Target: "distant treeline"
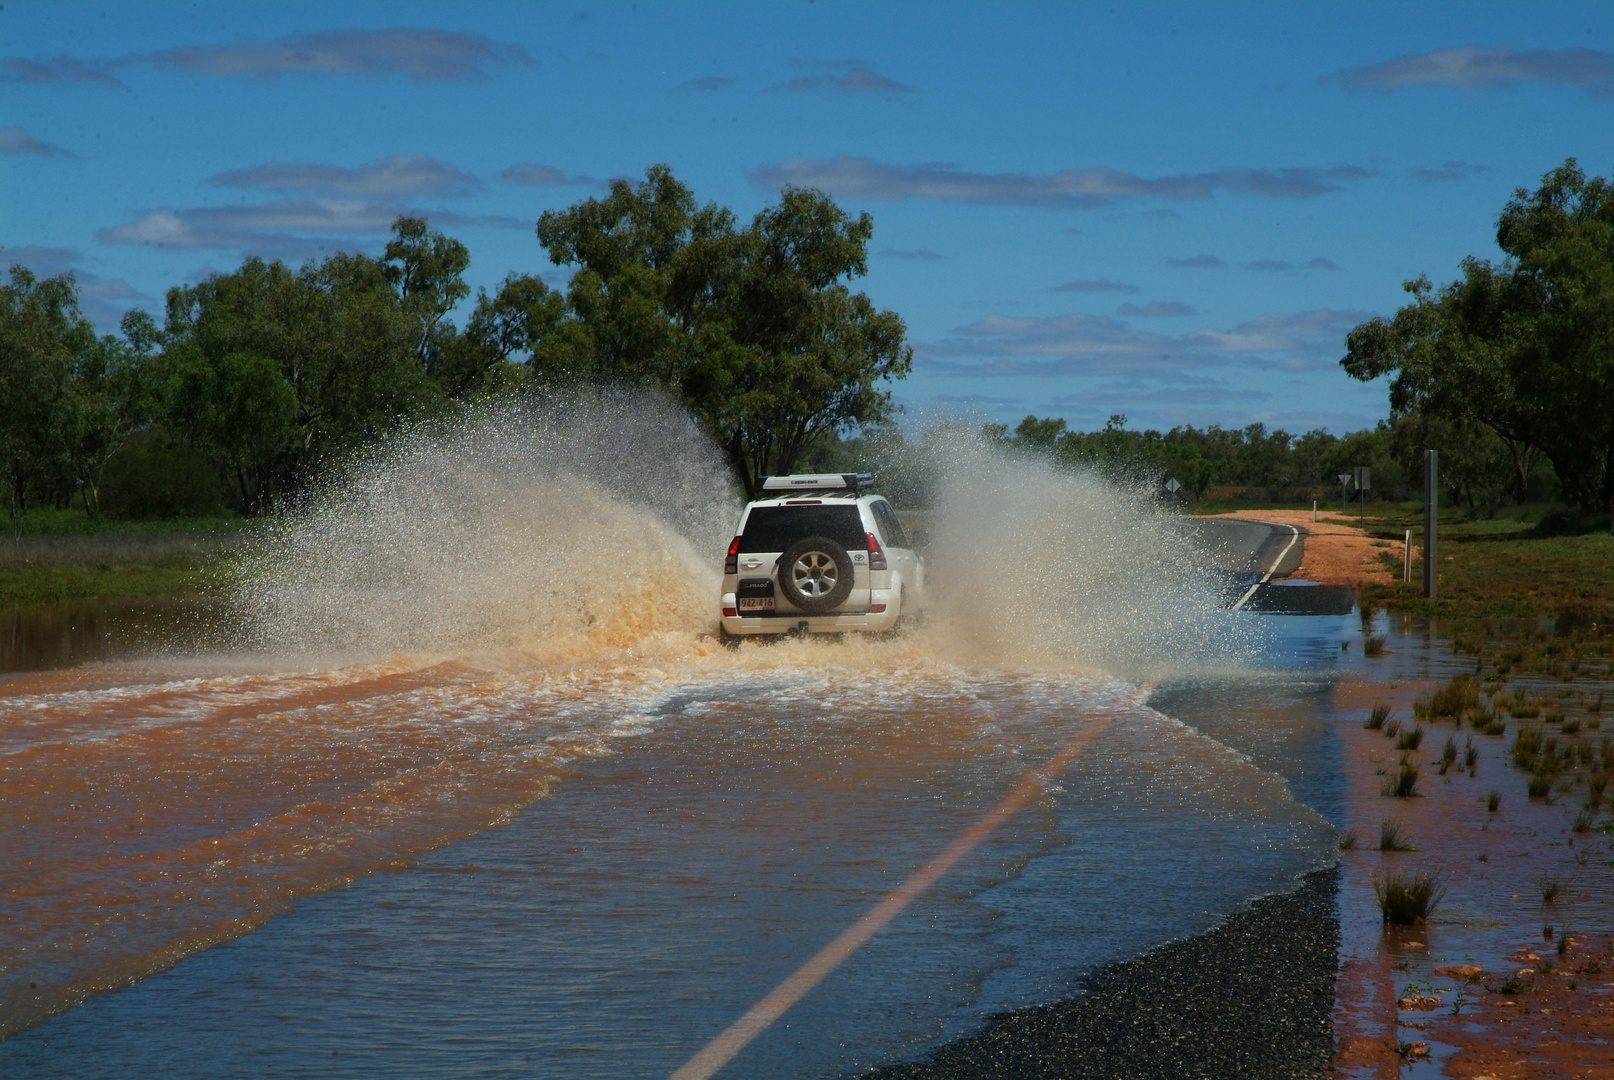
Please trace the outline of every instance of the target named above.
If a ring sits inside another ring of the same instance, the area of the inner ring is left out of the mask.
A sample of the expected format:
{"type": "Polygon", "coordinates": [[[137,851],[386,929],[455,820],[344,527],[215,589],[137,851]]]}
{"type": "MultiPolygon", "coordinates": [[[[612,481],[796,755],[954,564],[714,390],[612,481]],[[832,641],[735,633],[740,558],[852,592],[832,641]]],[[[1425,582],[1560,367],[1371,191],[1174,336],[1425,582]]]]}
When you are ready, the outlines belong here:
{"type": "Polygon", "coordinates": [[[655,385],[680,399],[723,447],[739,479],[791,468],[805,447],[826,433],[880,424],[894,413],[886,383],[906,375],[912,363],[902,320],[844,284],[866,273],[871,218],[850,216],[820,192],[789,189],[742,228],[728,209],[702,204],[661,165],[640,184],[614,180],[610,193],[540,217],[536,236],[554,264],[575,268],[565,291],[552,290],[536,275],[511,273],[493,293],[479,291],[462,328],[450,316],[469,296],[467,247],[415,218],[399,217],[381,258],[344,252],[297,268],[250,257],[237,270],[169,290],[162,325],[142,310],[128,313],[118,335],[99,336],[80,312],[72,275],[40,280],[18,265],[0,291],[0,480],[12,515],[38,503],[141,515],[270,510],[340,464],[354,450],[409,422],[446,415],[498,394],[543,394],[579,380],[655,385]]]}
{"type": "MultiPolygon", "coordinates": [[[[880,467],[915,499],[925,498],[924,448],[903,441],[888,386],[912,367],[903,321],[845,285],[866,272],[871,217],[851,217],[823,193],[790,188],[742,228],[730,210],[698,202],[665,166],[653,166],[640,184],[614,180],[608,195],[541,215],[535,233],[552,263],[574,269],[564,292],[529,274],[510,273],[494,292],[479,291],[462,328],[450,317],[470,296],[467,247],[415,218],[399,218],[381,258],[342,253],[297,268],[250,257],[235,271],[169,290],[163,324],[137,310],[124,318],[120,335],[99,337],[80,313],[72,275],[39,281],[18,265],[0,291],[0,478],[13,516],[33,503],[144,515],[271,509],[402,423],[448,414],[496,394],[539,394],[582,380],[652,384],[679,398],[720,444],[743,487],[769,471],[880,467]]],[[[1334,494],[1338,475],[1368,465],[1374,498],[1411,498],[1422,484],[1422,450],[1438,449],[1448,497],[1471,506],[1559,499],[1582,511],[1614,511],[1614,188],[1568,162],[1510,200],[1497,220],[1503,263],[1465,259],[1462,279],[1436,290],[1424,277],[1405,284],[1414,300],[1389,319],[1370,319],[1348,334],[1341,366],[1354,379],[1391,378],[1389,420],[1340,438],[1319,430],[1297,435],[1261,426],[1132,431],[1118,415],[1100,431],[1076,432],[1054,418],[988,426],[984,434],[1011,449],[1153,482],[1176,479],[1189,499],[1244,489],[1253,497],[1285,500],[1334,494]]]]}

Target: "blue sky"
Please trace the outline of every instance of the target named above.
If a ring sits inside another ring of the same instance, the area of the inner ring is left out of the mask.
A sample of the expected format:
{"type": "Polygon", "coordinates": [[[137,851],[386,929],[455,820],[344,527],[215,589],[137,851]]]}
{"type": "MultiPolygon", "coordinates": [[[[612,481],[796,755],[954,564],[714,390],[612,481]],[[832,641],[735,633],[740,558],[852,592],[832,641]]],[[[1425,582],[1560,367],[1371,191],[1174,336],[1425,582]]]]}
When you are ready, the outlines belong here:
{"type": "Polygon", "coordinates": [[[512,269],[563,281],[532,235],[537,214],[598,193],[602,182],[665,161],[698,195],[750,216],[789,183],[821,188],[876,220],[869,275],[857,284],[906,319],[917,362],[896,393],[914,420],[951,412],[1011,422],[1032,411],[1091,429],[1119,411],[1135,426],[1222,423],[1355,430],[1385,415],[1384,387],[1352,383],[1336,367],[1350,325],[1401,303],[1400,282],[1421,273],[1449,281],[1466,254],[1494,257],[1494,218],[1510,193],[1571,156],[1605,176],[1614,164],[1614,6],[1602,4],[942,5],[805,2],[770,4],[91,4],[4,0],[0,27],[0,261],[79,275],[88,314],[109,329],[130,305],[160,311],[163,290],[260,254],[294,261],[339,249],[377,252],[397,211],[421,212],[472,248],[471,283],[491,287],[512,269]]]}

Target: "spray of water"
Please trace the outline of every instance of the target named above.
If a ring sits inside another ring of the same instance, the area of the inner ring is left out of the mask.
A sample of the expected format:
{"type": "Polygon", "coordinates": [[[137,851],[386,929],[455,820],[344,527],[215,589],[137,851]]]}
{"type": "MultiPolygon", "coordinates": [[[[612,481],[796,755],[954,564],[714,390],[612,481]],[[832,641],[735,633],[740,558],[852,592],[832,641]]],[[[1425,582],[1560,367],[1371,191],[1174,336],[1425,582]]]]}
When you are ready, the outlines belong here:
{"type": "Polygon", "coordinates": [[[1089,471],[1060,467],[1044,458],[1010,454],[965,431],[927,439],[936,457],[932,596],[941,647],[974,662],[1062,669],[1083,668],[1140,680],[1170,669],[1221,662],[1245,655],[1244,641],[1221,607],[1215,578],[1181,518],[1138,487],[1118,484],[1089,471]]]}
{"type": "Polygon", "coordinates": [[[504,647],[538,651],[620,645],[660,632],[701,632],[715,627],[716,561],[740,505],[721,455],[687,415],[657,393],[626,390],[580,393],[536,405],[503,404],[448,424],[419,427],[399,436],[314,493],[251,558],[235,598],[254,644],[289,653],[447,652],[504,647]]]}
{"type": "MultiPolygon", "coordinates": [[[[593,650],[625,647],[659,634],[688,639],[714,631],[719,555],[738,517],[740,502],[720,452],[687,414],[656,392],[621,390],[571,395],[544,404],[492,406],[451,423],[412,429],[357,463],[314,495],[253,558],[236,598],[255,642],[281,652],[368,655],[510,648],[586,661],[593,650]]],[[[929,625],[904,644],[965,665],[1097,671],[1139,679],[1173,666],[1225,657],[1234,643],[1200,552],[1178,517],[1141,492],[1039,459],[1010,454],[960,429],[924,439],[934,499],[929,625]]]]}

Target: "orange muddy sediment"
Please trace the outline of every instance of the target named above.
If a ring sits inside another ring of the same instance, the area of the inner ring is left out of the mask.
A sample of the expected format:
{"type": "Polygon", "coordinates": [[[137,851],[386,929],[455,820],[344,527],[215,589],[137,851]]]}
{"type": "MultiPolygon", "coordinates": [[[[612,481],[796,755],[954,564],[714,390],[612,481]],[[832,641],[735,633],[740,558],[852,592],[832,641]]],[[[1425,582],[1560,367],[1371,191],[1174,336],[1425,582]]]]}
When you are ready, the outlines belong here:
{"type": "Polygon", "coordinates": [[[1614,1077],[1614,952],[1610,952],[1610,864],[1601,833],[1575,835],[1567,827],[1580,799],[1530,800],[1523,775],[1504,763],[1510,739],[1474,735],[1473,730],[1425,720],[1422,744],[1414,751],[1397,751],[1394,740],[1359,723],[1376,701],[1391,704],[1400,723],[1412,728],[1411,701],[1433,689],[1435,682],[1383,682],[1344,680],[1336,688],[1346,788],[1346,828],[1356,833],[1358,848],[1342,853],[1339,902],[1341,947],[1335,1009],[1336,1076],[1343,1078],[1435,1077],[1614,1077]],[[1449,889],[1430,921],[1410,927],[1386,927],[1377,908],[1372,880],[1399,871],[1434,870],[1449,889]],[[1381,786],[1403,759],[1422,767],[1419,798],[1397,799],[1381,794],[1381,786]],[[1463,749],[1471,738],[1479,753],[1474,777],[1454,768],[1441,776],[1437,768],[1447,736],[1463,749]],[[1378,851],[1381,823],[1398,820],[1415,851],[1378,851]],[[1555,973],[1525,975],[1523,993],[1501,994],[1503,979],[1547,961],[1555,973]],[[1570,883],[1564,896],[1551,904],[1540,901],[1538,880],[1551,875],[1570,883]],[[1562,961],[1542,931],[1547,923],[1570,930],[1570,949],[1562,961]],[[1484,797],[1493,789],[1503,796],[1498,812],[1487,811],[1484,797]]]}
{"type": "Polygon", "coordinates": [[[1315,523],[1310,511],[1272,510],[1250,510],[1205,516],[1265,522],[1301,527],[1306,530],[1302,562],[1292,577],[1324,584],[1358,585],[1363,582],[1389,583],[1396,579],[1382,564],[1381,557],[1386,551],[1399,560],[1403,555],[1403,543],[1373,540],[1351,519],[1320,512],[1315,523]]]}

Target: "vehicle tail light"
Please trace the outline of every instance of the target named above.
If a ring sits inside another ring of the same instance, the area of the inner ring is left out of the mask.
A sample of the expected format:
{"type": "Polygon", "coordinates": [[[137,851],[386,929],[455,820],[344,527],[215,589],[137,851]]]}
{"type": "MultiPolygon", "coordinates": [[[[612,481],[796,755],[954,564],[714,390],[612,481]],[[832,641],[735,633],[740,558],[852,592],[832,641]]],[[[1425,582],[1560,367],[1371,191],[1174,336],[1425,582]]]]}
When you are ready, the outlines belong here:
{"type": "Polygon", "coordinates": [[[871,603],[870,608],[871,613],[877,614],[885,612],[887,605],[883,603],[871,603]]]}
{"type": "Polygon", "coordinates": [[[724,606],[722,609],[722,615],[725,617],[736,617],[738,614],[737,608],[724,606]]]}
{"type": "Polygon", "coordinates": [[[727,552],[726,560],[724,564],[724,574],[737,574],[737,558],[741,541],[741,536],[735,536],[731,542],[727,552]]]}
{"type": "Polygon", "coordinates": [[[882,571],[887,569],[887,560],[876,536],[872,533],[867,533],[867,539],[869,550],[869,566],[871,570],[878,570],[882,571]]]}

